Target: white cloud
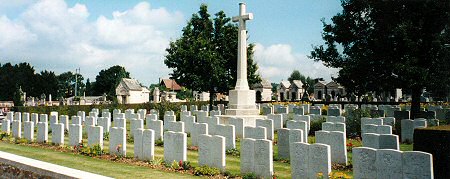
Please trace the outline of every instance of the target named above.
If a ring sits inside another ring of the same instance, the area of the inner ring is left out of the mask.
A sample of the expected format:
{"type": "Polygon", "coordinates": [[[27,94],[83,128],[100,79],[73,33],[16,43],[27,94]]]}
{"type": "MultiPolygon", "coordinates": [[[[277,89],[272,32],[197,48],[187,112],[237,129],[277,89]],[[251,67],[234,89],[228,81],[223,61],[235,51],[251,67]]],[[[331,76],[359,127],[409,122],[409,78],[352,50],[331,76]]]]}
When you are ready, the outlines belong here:
{"type": "Polygon", "coordinates": [[[276,44],[265,47],[261,44],[256,44],[254,50],[255,48],[254,56],[255,60],[258,64],[259,68],[259,72],[263,78],[266,78],[273,82],[277,83],[281,80],[285,80],[289,77],[293,70],[299,70],[303,75],[312,77],[313,78],[323,78],[327,80],[331,80],[331,76],[336,76],[338,70],[336,69],[325,67],[321,62],[315,62],[307,57],[307,55],[303,54],[297,54],[292,51],[292,47],[287,44],[276,44]]]}
{"type": "Polygon", "coordinates": [[[122,12],[113,12],[112,17],[100,16],[95,20],[89,20],[89,8],[82,4],[76,4],[71,8],[62,0],[42,0],[29,5],[16,19],[10,19],[5,15],[0,14],[0,59],[5,59],[14,63],[25,61],[35,66],[36,70],[52,70],[59,74],[80,67],[83,75],[93,81],[100,70],[108,68],[114,65],[123,65],[132,76],[146,85],[150,83],[156,83],[158,78],[162,76],[167,76],[169,70],[163,63],[164,54],[170,40],[180,30],[179,26],[184,24],[184,16],[179,12],[171,12],[163,8],[152,8],[148,2],[141,2],[130,9],[122,12]]]}

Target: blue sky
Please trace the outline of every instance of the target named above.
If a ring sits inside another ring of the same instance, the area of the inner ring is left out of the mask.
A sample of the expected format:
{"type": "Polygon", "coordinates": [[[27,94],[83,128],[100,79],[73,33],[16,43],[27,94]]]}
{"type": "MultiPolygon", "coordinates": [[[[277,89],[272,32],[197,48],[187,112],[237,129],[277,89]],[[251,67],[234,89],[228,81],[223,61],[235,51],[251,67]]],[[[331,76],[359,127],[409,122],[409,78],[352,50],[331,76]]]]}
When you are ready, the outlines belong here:
{"type": "MultiPolygon", "coordinates": [[[[163,63],[166,48],[169,42],[179,38],[182,29],[193,13],[198,11],[200,4],[204,3],[208,4],[210,15],[222,10],[230,17],[238,14],[238,1],[231,0],[191,1],[184,0],[144,1],[131,0],[125,1],[113,0],[107,1],[67,0],[43,0],[39,1],[27,0],[10,1],[6,0],[0,0],[0,48],[0,63],[10,62],[15,63],[25,61],[34,65],[37,71],[46,69],[61,73],[67,71],[72,71],[79,67],[85,78],[94,79],[100,70],[105,69],[113,65],[120,65],[125,66],[132,76],[145,85],[158,82],[158,78],[168,77],[169,70],[163,63]]],[[[321,18],[329,19],[342,10],[339,0],[297,0],[275,1],[248,0],[244,1],[247,5],[247,12],[254,13],[254,20],[247,23],[249,42],[256,44],[255,53],[255,58],[260,68],[259,72],[263,77],[273,82],[287,79],[290,73],[296,69],[308,76],[329,79],[332,75],[336,75],[337,70],[324,67],[320,62],[314,62],[306,57],[312,49],[312,45],[322,44],[321,34],[322,28],[321,18]]]]}

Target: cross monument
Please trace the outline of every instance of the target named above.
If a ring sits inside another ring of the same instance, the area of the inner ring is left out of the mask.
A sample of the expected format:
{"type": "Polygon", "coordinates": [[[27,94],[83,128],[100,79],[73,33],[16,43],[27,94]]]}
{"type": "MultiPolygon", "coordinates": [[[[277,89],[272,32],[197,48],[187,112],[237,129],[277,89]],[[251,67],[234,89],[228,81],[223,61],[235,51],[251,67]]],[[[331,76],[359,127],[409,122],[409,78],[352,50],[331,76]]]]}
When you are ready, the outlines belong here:
{"type": "Polygon", "coordinates": [[[228,118],[240,118],[244,119],[244,126],[255,126],[255,120],[257,119],[266,118],[263,116],[259,116],[259,111],[256,107],[255,101],[256,101],[255,91],[249,89],[247,78],[247,42],[246,21],[253,19],[253,13],[246,13],[246,7],[245,3],[240,3],[239,14],[238,16],[232,18],[233,22],[239,22],[238,42],[238,46],[237,73],[237,78],[236,85],[234,89],[229,91],[229,100],[228,109],[226,109],[225,114],[221,116],[221,123],[228,124],[228,118]]]}
{"type": "Polygon", "coordinates": [[[249,88],[247,78],[247,43],[246,38],[247,40],[246,27],[246,22],[247,20],[251,20],[253,19],[253,15],[252,13],[246,14],[246,4],[244,3],[239,3],[240,7],[239,16],[236,16],[232,18],[233,23],[234,22],[238,22],[239,23],[238,46],[238,50],[237,71],[237,80],[235,88],[236,90],[240,89],[244,90],[248,90],[249,88]]]}

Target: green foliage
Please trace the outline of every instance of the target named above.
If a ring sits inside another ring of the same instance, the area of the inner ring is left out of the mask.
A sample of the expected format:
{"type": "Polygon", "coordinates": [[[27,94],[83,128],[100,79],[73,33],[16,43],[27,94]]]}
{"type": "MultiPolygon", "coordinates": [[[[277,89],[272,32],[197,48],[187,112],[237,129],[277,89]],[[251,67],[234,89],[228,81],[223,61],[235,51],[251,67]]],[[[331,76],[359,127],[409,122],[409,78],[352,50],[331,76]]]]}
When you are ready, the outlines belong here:
{"type": "Polygon", "coordinates": [[[325,122],[326,122],[326,118],[324,117],[319,118],[321,119],[315,120],[311,120],[310,129],[309,131],[309,135],[315,135],[315,131],[318,131],[322,129],[322,123],[325,122]]]}
{"type": "Polygon", "coordinates": [[[160,139],[156,140],[155,141],[155,146],[158,146],[163,147],[164,145],[164,141],[160,139]]]}
{"type": "Polygon", "coordinates": [[[80,152],[79,150],[80,154],[88,156],[100,156],[104,154],[104,151],[102,150],[100,145],[98,144],[97,144],[92,147],[81,147],[80,152]]]}
{"type": "Polygon", "coordinates": [[[450,1],[380,1],[358,0],[342,0],[343,11],[332,18],[332,24],[327,24],[323,19],[323,38],[326,44],[313,47],[310,58],[318,61],[322,61],[326,66],[340,69],[339,74],[335,81],[346,87],[346,91],[360,96],[370,91],[379,92],[387,92],[395,88],[399,88],[411,90],[412,96],[412,102],[411,109],[413,118],[420,108],[420,96],[424,87],[429,91],[443,91],[448,94],[450,87],[449,71],[450,65],[450,50],[448,46],[450,39],[450,1]]]}
{"type": "Polygon", "coordinates": [[[180,92],[177,92],[176,96],[177,98],[182,100],[187,99],[190,101],[192,101],[193,97],[193,93],[192,90],[186,89],[188,88],[183,87],[180,92]]]}
{"type": "Polygon", "coordinates": [[[24,94],[22,90],[21,91],[21,87],[16,86],[13,98],[14,105],[17,106],[23,106],[24,102],[27,99],[23,99],[23,94],[24,94]]]}
{"type": "Polygon", "coordinates": [[[200,167],[195,167],[194,170],[194,175],[201,176],[215,176],[220,174],[220,170],[216,168],[212,167],[204,166],[198,166],[200,167]]]}
{"type": "Polygon", "coordinates": [[[0,140],[3,140],[4,138],[6,139],[11,135],[5,132],[0,132],[0,140]]]}
{"type": "Polygon", "coordinates": [[[116,95],[115,90],[117,86],[120,82],[122,78],[129,78],[130,76],[129,72],[126,71],[124,67],[116,65],[114,66],[100,71],[99,73],[96,77],[95,85],[93,87],[93,94],[98,96],[102,95],[106,93],[108,97],[108,99],[112,100],[116,98],[116,95]]]}
{"type": "Polygon", "coordinates": [[[362,135],[361,134],[361,118],[366,117],[371,117],[370,115],[370,111],[366,109],[367,110],[359,109],[354,110],[354,111],[346,113],[346,131],[348,138],[351,138],[362,135]]]}
{"type": "Polygon", "coordinates": [[[414,137],[413,151],[421,151],[426,152],[432,154],[433,158],[433,166],[434,170],[435,178],[449,178],[450,174],[449,170],[448,165],[450,161],[449,149],[450,143],[450,126],[435,126],[437,127],[424,128],[414,129],[414,137]]]}
{"type": "MultiPolygon", "coordinates": [[[[113,104],[91,105],[76,105],[66,106],[68,105],[62,106],[33,106],[19,107],[17,106],[13,108],[13,111],[33,113],[44,113],[48,114],[52,111],[57,111],[61,114],[65,114],[70,116],[77,115],[77,111],[85,111],[87,115],[93,108],[97,108],[101,111],[103,109],[121,109],[123,112],[127,109],[135,109],[136,112],[139,109],[147,109],[148,111],[152,109],[159,111],[159,114],[164,114],[165,111],[171,111],[169,110],[175,111],[175,115],[179,116],[180,110],[179,110],[181,105],[195,105],[200,106],[208,104],[208,102],[200,101],[196,101],[194,102],[187,102],[173,103],[167,102],[155,103],[133,104],[113,104]]],[[[159,115],[161,121],[165,115],[159,115]]],[[[215,102],[215,104],[219,104],[224,102],[215,102]]]]}
{"type": "MultiPolygon", "coordinates": [[[[227,17],[223,11],[216,13],[214,18],[211,18],[206,5],[202,4],[198,13],[194,14],[183,29],[182,37],[170,43],[164,63],[174,71],[170,75],[180,84],[192,90],[201,92],[206,91],[212,94],[217,92],[222,93],[227,93],[236,83],[237,60],[238,28],[235,24],[231,23],[231,19],[227,17]]],[[[247,67],[249,84],[254,84],[262,81],[256,72],[258,68],[256,64],[253,60],[253,45],[251,44],[247,48],[248,63],[247,67]]]]}
{"type": "Polygon", "coordinates": [[[85,86],[83,82],[84,78],[81,74],[77,74],[73,73],[70,71],[62,73],[61,74],[57,76],[58,82],[58,97],[62,97],[66,98],[68,97],[75,96],[75,82],[77,85],[77,96],[80,96],[80,94],[83,94],[85,86]]]}
{"type": "Polygon", "coordinates": [[[107,132],[103,134],[103,140],[105,141],[109,141],[110,134],[111,133],[107,132]]]}
{"type": "Polygon", "coordinates": [[[256,174],[254,173],[248,173],[244,175],[241,177],[244,179],[257,179],[256,174]]]}
{"type": "Polygon", "coordinates": [[[154,160],[149,161],[150,164],[156,166],[162,165],[164,162],[163,158],[157,157],[155,157],[154,160]]]}
{"type": "MultiPolygon", "coordinates": [[[[58,90],[56,75],[52,72],[47,71],[43,71],[39,73],[35,73],[34,67],[27,63],[21,63],[13,65],[10,63],[6,63],[2,65],[0,63],[0,80],[4,87],[0,88],[0,101],[13,101],[14,95],[17,89],[15,89],[21,87],[23,91],[27,93],[27,96],[31,96],[38,97],[42,94],[52,94],[55,98],[58,90]]],[[[16,98],[15,102],[19,102],[16,98]]]]}
{"type": "Polygon", "coordinates": [[[234,148],[226,150],[226,155],[237,156],[235,157],[240,157],[240,152],[237,148],[234,148]]]}

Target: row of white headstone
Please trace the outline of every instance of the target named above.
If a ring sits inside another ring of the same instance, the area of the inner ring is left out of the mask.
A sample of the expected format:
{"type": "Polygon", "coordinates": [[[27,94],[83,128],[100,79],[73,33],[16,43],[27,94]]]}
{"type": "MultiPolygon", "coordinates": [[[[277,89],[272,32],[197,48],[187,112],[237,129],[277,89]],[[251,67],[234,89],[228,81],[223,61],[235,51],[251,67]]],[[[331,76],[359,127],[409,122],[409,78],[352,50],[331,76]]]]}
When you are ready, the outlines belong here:
{"type": "MultiPolygon", "coordinates": [[[[218,125],[218,118],[206,116],[205,123],[197,123],[194,116],[185,111],[181,114],[182,121],[177,122],[173,111],[167,111],[164,117],[164,126],[155,113],[146,116],[147,129],[144,128],[142,119],[130,119],[131,131],[134,135],[135,147],[135,157],[144,160],[152,160],[153,154],[154,138],[164,139],[165,144],[164,154],[166,162],[186,160],[187,127],[183,124],[188,120],[192,121],[191,133],[193,145],[199,145],[199,164],[225,169],[225,149],[234,148],[230,143],[235,143],[235,125],[218,125]],[[163,128],[169,130],[162,135],[163,128]]],[[[278,128],[279,139],[278,144],[280,158],[287,158],[291,158],[292,176],[300,176],[309,175],[314,176],[318,173],[329,173],[331,166],[331,162],[347,164],[345,138],[345,117],[328,117],[326,122],[322,125],[323,131],[316,131],[316,144],[307,144],[307,135],[309,130],[310,120],[309,116],[296,115],[293,120],[287,121],[287,128],[278,128]],[[315,157],[306,159],[296,152],[299,148],[304,151],[308,150],[309,154],[315,157]],[[302,169],[306,164],[310,169],[302,173],[302,169]],[[315,151],[322,151],[323,155],[314,154],[315,151]],[[325,160],[317,160],[321,157],[325,160]],[[287,153],[287,157],[282,155],[287,153]]],[[[271,176],[273,169],[272,142],[268,134],[273,133],[275,120],[259,120],[260,125],[254,128],[245,127],[243,131],[244,137],[241,144],[241,173],[252,172],[260,176],[271,176]],[[268,155],[258,155],[264,153],[268,155]]],[[[110,153],[124,155],[126,154],[126,123],[125,114],[119,112],[114,115],[119,118],[114,119],[115,127],[110,128],[110,153]]],[[[87,116],[85,122],[88,126],[88,145],[99,144],[103,145],[103,126],[97,126],[100,122],[96,120],[95,113],[89,113],[94,116],[87,116]]],[[[69,131],[70,145],[75,145],[81,142],[81,116],[73,116],[69,131]]],[[[57,123],[57,116],[50,119],[53,123],[52,130],[55,139],[53,143],[58,144],[58,139],[64,142],[63,130],[57,130],[65,126],[57,123]]],[[[43,124],[46,120],[46,115],[40,115],[44,119],[40,122],[43,128],[37,131],[46,131],[47,124],[43,124]]],[[[282,115],[274,115],[282,124],[282,115]]],[[[206,112],[198,111],[194,113],[202,115],[206,112]]],[[[131,111],[129,117],[137,117],[131,111]]],[[[239,122],[243,119],[234,119],[239,122]]],[[[48,132],[42,132],[44,136],[48,132]]]]}

